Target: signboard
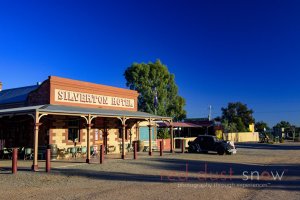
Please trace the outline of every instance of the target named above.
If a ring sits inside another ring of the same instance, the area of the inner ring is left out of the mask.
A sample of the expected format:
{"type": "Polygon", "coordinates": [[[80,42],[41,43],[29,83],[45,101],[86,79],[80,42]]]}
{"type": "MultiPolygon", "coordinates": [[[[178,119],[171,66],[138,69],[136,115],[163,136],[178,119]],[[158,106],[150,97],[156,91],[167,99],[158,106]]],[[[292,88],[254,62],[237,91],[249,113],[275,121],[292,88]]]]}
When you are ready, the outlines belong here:
{"type": "Polygon", "coordinates": [[[96,130],[95,128],[95,139],[96,141],[100,139],[99,138],[98,133],[99,133],[97,128],[96,130]]]}
{"type": "Polygon", "coordinates": [[[134,99],[123,98],[119,97],[108,96],[93,94],[78,92],[71,91],[58,89],[55,89],[55,101],[59,102],[85,104],[100,106],[120,107],[125,108],[134,108],[135,102],[134,104],[134,99]]]}

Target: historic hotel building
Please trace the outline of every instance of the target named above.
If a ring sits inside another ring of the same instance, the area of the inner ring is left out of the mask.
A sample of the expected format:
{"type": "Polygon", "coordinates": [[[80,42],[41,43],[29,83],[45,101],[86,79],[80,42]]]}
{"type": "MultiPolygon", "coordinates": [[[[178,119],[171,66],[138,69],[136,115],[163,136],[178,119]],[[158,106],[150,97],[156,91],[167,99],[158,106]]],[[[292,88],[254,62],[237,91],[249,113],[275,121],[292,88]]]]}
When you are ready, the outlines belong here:
{"type": "MultiPolygon", "coordinates": [[[[121,153],[121,157],[125,159],[125,149],[127,145],[134,141],[139,139],[139,124],[142,123],[149,127],[149,155],[152,154],[151,142],[152,138],[152,127],[156,121],[164,121],[171,122],[171,118],[156,116],[151,114],[138,111],[137,104],[138,93],[136,91],[79,81],[53,76],[49,76],[49,78],[40,84],[32,86],[3,90],[0,82],[0,140],[4,141],[6,147],[32,147],[34,150],[33,169],[38,170],[38,147],[50,144],[56,144],[58,148],[63,148],[74,147],[74,145],[87,147],[86,160],[88,164],[90,161],[90,147],[104,144],[106,148],[114,147],[116,153],[121,153]]],[[[172,127],[170,131],[172,134],[172,127]]]]}

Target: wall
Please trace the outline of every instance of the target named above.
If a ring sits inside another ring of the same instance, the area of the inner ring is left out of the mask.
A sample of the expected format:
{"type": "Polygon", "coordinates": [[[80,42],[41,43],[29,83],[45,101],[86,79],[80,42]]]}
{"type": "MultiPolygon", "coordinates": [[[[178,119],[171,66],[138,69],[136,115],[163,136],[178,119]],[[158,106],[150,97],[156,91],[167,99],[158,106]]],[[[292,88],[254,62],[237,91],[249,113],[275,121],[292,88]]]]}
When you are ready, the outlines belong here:
{"type": "MultiPolygon", "coordinates": [[[[147,146],[149,143],[149,126],[148,128],[149,122],[145,121],[143,121],[139,123],[139,136],[140,140],[144,141],[147,146]]],[[[155,141],[156,141],[157,137],[157,124],[153,122],[152,124],[151,122],[152,134],[152,142],[155,141]]]]}
{"type": "MultiPolygon", "coordinates": [[[[185,140],[185,148],[189,147],[188,146],[188,142],[191,141],[195,140],[197,138],[195,137],[189,137],[187,138],[174,138],[174,149],[177,150],[181,150],[181,142],[180,145],[177,149],[175,144],[177,140],[181,140],[180,141],[183,139],[185,140]]],[[[171,139],[157,139],[157,145],[159,148],[160,142],[161,141],[165,142],[164,143],[164,150],[170,150],[171,145],[170,143],[171,139]]]]}
{"type": "MultiPolygon", "coordinates": [[[[73,141],[69,141],[68,138],[68,127],[67,122],[68,118],[65,116],[55,116],[57,117],[53,118],[52,124],[50,129],[49,130],[49,138],[50,136],[49,143],[52,144],[57,144],[57,147],[61,149],[65,148],[74,147],[74,145],[73,141]]],[[[87,130],[81,124],[80,133],[80,142],[77,143],[76,146],[87,146],[87,130]]],[[[91,135],[90,137],[91,145],[93,145],[94,136],[94,132],[95,131],[91,130],[91,135]]]]}
{"type": "Polygon", "coordinates": [[[190,137],[186,138],[174,138],[174,149],[177,150],[181,150],[182,140],[182,139],[184,140],[185,148],[188,148],[189,145],[188,144],[189,141],[193,141],[197,138],[195,137],[190,137]]]}
{"type": "Polygon", "coordinates": [[[49,76],[50,86],[50,104],[58,105],[75,106],[93,108],[101,108],[117,110],[122,110],[137,111],[137,99],[138,95],[137,91],[120,88],[103,85],[86,82],[69,79],[53,76],[49,76]],[[128,99],[133,100],[133,107],[122,107],[116,105],[104,104],[97,104],[95,99],[87,98],[92,101],[85,99],[82,101],[82,98],[79,98],[78,94],[86,94],[89,96],[96,96],[100,95],[108,97],[112,97],[122,99],[128,99]],[[76,92],[76,98],[71,94],[72,98],[69,96],[64,96],[64,98],[59,101],[58,94],[59,89],[61,91],[76,92]]]}
{"type": "Polygon", "coordinates": [[[224,133],[225,138],[223,139],[236,142],[259,142],[259,133],[257,132],[240,132],[238,133],[224,133]]]}
{"type": "Polygon", "coordinates": [[[249,124],[249,132],[255,132],[255,124],[253,123],[251,124],[249,124]]]}
{"type": "MultiPolygon", "coordinates": [[[[57,116],[53,122],[51,127],[49,131],[50,140],[50,144],[57,144],[57,147],[61,149],[65,148],[66,149],[70,147],[74,147],[74,145],[73,141],[68,141],[68,135],[67,118],[64,116],[57,116]]],[[[107,144],[111,147],[113,146],[117,149],[113,152],[109,152],[112,153],[120,153],[120,147],[122,143],[122,138],[119,138],[119,129],[117,128],[108,128],[107,130],[108,134],[107,139],[107,144]]],[[[104,135],[102,136],[102,140],[95,140],[95,135],[96,129],[98,129],[98,133],[100,131],[104,132],[102,128],[97,127],[97,128],[92,128],[90,132],[90,146],[94,146],[98,149],[100,144],[103,144],[104,135]]],[[[77,143],[76,146],[87,146],[87,129],[83,127],[80,130],[80,142],[77,143]]],[[[137,138],[135,126],[134,125],[131,129],[131,140],[132,142],[136,140],[137,138]]],[[[130,129],[127,129],[127,139],[125,139],[125,148],[130,142],[130,129]]]]}
{"type": "Polygon", "coordinates": [[[157,139],[156,141],[158,149],[160,146],[160,141],[163,141],[164,150],[170,150],[171,144],[170,146],[170,141],[172,140],[169,139],[157,139]]]}
{"type": "Polygon", "coordinates": [[[50,102],[50,85],[49,80],[45,80],[39,87],[39,88],[34,91],[31,92],[28,96],[27,101],[27,105],[29,106],[38,105],[49,104],[50,102]]]}

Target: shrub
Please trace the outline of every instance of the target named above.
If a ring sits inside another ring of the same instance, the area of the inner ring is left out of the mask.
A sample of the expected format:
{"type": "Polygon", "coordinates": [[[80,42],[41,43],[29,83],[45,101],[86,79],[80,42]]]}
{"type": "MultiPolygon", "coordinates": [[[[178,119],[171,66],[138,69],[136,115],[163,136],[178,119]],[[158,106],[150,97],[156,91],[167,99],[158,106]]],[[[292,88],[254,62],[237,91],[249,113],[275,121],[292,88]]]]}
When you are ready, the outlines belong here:
{"type": "Polygon", "coordinates": [[[284,143],[284,139],[282,138],[281,137],[279,142],[281,143],[284,143]]]}

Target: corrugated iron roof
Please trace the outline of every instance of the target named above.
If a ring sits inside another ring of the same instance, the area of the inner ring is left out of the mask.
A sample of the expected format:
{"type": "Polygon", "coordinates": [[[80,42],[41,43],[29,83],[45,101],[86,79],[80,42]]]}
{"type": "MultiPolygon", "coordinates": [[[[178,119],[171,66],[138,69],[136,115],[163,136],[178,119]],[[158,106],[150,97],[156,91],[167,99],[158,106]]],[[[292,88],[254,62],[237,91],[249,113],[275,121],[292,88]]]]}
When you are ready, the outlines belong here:
{"type": "Polygon", "coordinates": [[[20,107],[14,108],[4,109],[0,109],[0,115],[6,115],[18,113],[27,113],[33,111],[35,111],[43,106],[40,105],[38,106],[34,106],[20,107]]]}
{"type": "Polygon", "coordinates": [[[87,108],[71,106],[54,105],[49,104],[45,105],[35,106],[22,107],[18,108],[4,109],[0,110],[0,115],[19,113],[25,113],[27,110],[28,112],[35,111],[51,113],[61,113],[85,115],[89,114],[94,115],[105,116],[109,117],[110,116],[124,117],[122,116],[128,117],[145,118],[166,119],[171,119],[168,117],[164,117],[155,115],[148,113],[137,111],[132,111],[114,110],[95,108],[87,108]]]}
{"type": "MultiPolygon", "coordinates": [[[[184,127],[197,128],[201,128],[202,126],[196,124],[185,122],[173,122],[172,125],[174,127],[184,127]]],[[[159,122],[158,125],[163,128],[164,127],[169,127],[170,125],[170,123],[164,122],[159,122]]]]}
{"type": "Polygon", "coordinates": [[[21,102],[25,102],[30,92],[31,92],[39,87],[39,85],[34,85],[32,86],[22,87],[18,88],[3,90],[0,93],[0,104],[7,104],[21,102]]]}
{"type": "Polygon", "coordinates": [[[120,116],[137,117],[156,118],[163,118],[161,119],[168,118],[169,117],[163,117],[144,112],[136,111],[113,110],[108,109],[92,108],[88,108],[71,106],[53,105],[49,105],[51,104],[47,105],[46,105],[40,108],[39,111],[47,112],[68,113],[90,114],[95,115],[116,116],[120,116]]]}

